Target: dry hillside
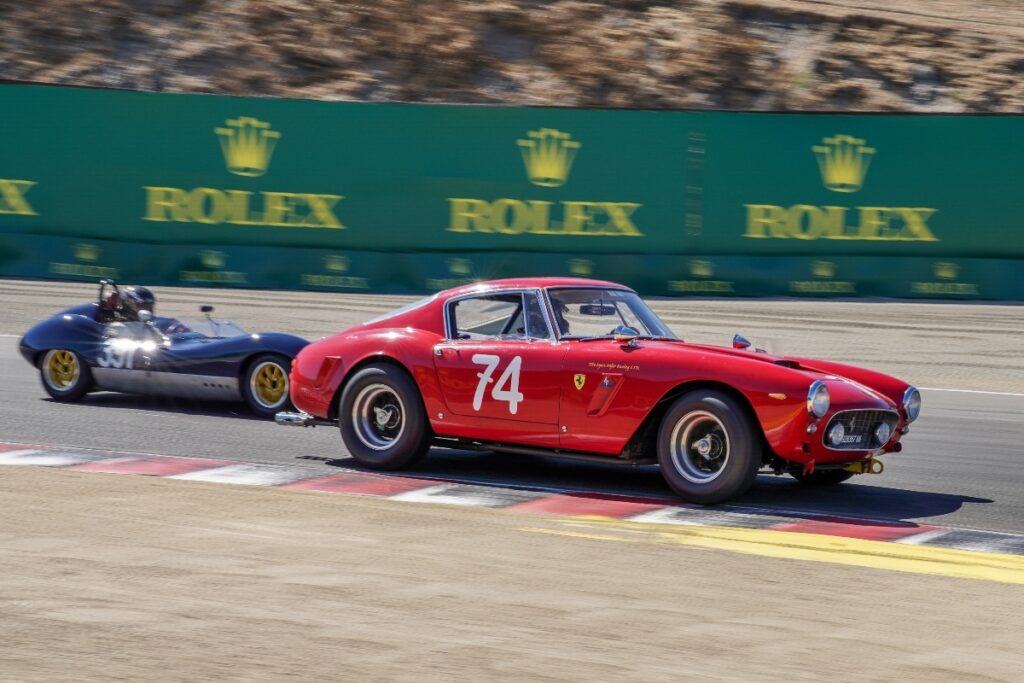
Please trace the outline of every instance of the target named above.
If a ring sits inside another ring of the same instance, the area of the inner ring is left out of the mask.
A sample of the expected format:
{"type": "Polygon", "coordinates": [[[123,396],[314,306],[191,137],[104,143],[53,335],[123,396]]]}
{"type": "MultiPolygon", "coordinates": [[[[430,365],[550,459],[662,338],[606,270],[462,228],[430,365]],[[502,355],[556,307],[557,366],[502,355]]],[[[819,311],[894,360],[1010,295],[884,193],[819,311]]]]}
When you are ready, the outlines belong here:
{"type": "Polygon", "coordinates": [[[1018,0],[609,0],[602,2],[567,0],[39,0],[32,2],[0,2],[0,78],[152,90],[217,92],[335,99],[470,102],[623,107],[1024,112],[1024,2],[1018,0]]]}

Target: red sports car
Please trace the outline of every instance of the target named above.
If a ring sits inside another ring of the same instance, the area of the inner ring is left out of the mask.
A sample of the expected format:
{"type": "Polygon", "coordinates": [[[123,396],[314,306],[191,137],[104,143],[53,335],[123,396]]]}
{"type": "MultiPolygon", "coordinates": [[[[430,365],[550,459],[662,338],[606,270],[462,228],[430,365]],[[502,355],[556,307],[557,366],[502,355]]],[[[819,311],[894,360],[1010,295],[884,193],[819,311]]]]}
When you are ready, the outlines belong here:
{"type": "Polygon", "coordinates": [[[292,362],[291,399],[301,413],[280,413],[278,423],[301,425],[337,423],[346,447],[359,463],[373,469],[402,469],[423,456],[431,445],[547,455],[632,464],[658,464],[668,484],[685,499],[701,503],[716,503],[744,493],[762,467],[812,484],[835,484],[856,474],[882,471],[876,455],[901,450],[900,438],[920,413],[920,393],[905,382],[876,372],[830,362],[771,355],[753,350],[738,336],[731,349],[690,343],[675,336],[632,289],[611,282],[566,278],[527,278],[492,281],[449,289],[305,347],[292,362]]]}

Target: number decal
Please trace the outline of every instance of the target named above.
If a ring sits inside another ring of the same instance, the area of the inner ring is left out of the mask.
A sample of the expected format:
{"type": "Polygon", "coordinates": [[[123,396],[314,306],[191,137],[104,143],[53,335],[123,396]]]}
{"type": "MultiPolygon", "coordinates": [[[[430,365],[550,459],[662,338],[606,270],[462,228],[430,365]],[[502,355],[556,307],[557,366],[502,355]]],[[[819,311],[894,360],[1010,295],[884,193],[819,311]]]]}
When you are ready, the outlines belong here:
{"type": "MultiPolygon", "coordinates": [[[[508,401],[510,414],[517,414],[518,405],[525,398],[519,390],[519,382],[522,360],[520,356],[515,356],[501,374],[491,392],[491,396],[495,401],[508,401]]],[[[476,374],[480,380],[475,391],[473,402],[473,409],[477,411],[481,410],[485,393],[501,360],[498,356],[490,354],[474,354],[471,359],[474,364],[485,366],[483,371],[476,374]]]]}
{"type": "Polygon", "coordinates": [[[99,366],[106,368],[122,369],[132,369],[135,351],[137,350],[135,346],[128,347],[114,348],[113,345],[107,345],[103,351],[103,355],[96,359],[99,366]]]}

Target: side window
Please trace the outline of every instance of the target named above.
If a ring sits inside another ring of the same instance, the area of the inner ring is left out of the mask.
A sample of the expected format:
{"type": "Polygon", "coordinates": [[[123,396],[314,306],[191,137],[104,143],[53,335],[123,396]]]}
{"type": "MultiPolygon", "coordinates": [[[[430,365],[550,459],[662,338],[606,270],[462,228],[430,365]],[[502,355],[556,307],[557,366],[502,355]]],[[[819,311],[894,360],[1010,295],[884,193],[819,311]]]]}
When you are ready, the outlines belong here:
{"type": "Polygon", "coordinates": [[[489,339],[525,337],[522,297],[518,292],[461,299],[450,304],[449,314],[452,336],[457,339],[489,339]]]}

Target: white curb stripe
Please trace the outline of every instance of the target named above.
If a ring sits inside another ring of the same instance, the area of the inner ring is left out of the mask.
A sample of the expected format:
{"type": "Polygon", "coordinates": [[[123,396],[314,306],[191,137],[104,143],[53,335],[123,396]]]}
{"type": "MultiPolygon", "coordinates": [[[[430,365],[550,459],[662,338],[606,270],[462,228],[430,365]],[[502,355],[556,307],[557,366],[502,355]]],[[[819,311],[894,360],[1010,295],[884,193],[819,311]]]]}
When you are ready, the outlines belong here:
{"type": "Polygon", "coordinates": [[[48,451],[37,449],[10,451],[0,453],[0,464],[57,467],[71,466],[106,458],[83,453],[48,451]]]}
{"type": "Polygon", "coordinates": [[[972,390],[947,388],[919,387],[917,388],[921,391],[927,391],[948,392],[973,394],[992,395],[1003,396],[1024,397],[1024,393],[1007,392],[980,390],[972,390]]]}
{"type": "Polygon", "coordinates": [[[251,463],[245,463],[200,470],[184,474],[171,476],[165,478],[184,480],[259,486],[275,486],[312,478],[310,470],[251,463]]]}

